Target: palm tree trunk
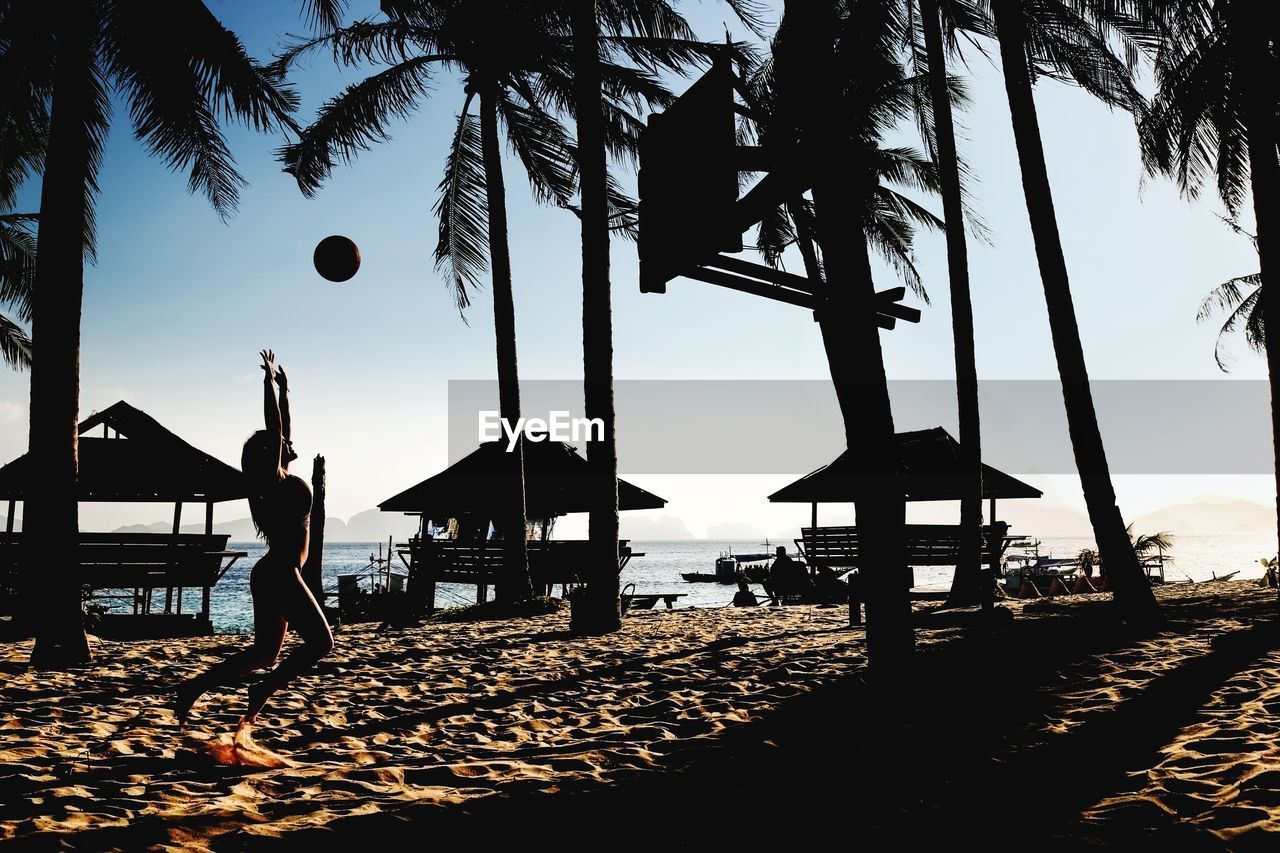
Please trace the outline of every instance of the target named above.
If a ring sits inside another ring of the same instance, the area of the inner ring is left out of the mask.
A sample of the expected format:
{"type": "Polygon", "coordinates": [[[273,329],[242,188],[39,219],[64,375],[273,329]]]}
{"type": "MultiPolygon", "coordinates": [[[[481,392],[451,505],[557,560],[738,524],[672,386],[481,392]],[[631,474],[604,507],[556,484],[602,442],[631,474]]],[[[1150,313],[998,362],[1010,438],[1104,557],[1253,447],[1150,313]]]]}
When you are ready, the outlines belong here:
{"type": "MultiPolygon", "coordinates": [[[[514,306],[503,176],[497,124],[497,84],[486,83],[479,92],[482,146],[489,219],[488,233],[495,327],[500,416],[513,426],[518,422],[520,411],[514,306]]],[[[511,601],[528,598],[532,593],[527,549],[523,453],[524,445],[522,436],[510,454],[511,490],[506,511],[500,521],[504,549],[503,572],[495,587],[498,600],[511,601]]]]}
{"type": "Polygon", "coordinates": [[[1011,0],[997,0],[993,4],[1007,94],[1028,211],[1040,269],[1073,449],[1091,524],[1118,605],[1131,621],[1148,622],[1158,617],[1158,606],[1135,554],[1118,507],[1093,402],[1046,167],[1026,55],[1024,28],[1019,5],[1011,0]]]}
{"type": "Polygon", "coordinates": [[[89,123],[91,115],[92,11],[85,2],[61,12],[56,40],[57,56],[50,133],[42,183],[32,326],[33,353],[29,445],[32,470],[39,472],[24,503],[25,583],[29,613],[33,614],[36,639],[31,661],[36,667],[57,668],[85,663],[91,658],[81,614],[77,493],[79,359],[87,190],[91,177],[89,123]]]}
{"type": "Polygon", "coordinates": [[[888,386],[874,308],[874,285],[865,241],[859,251],[843,235],[861,233],[860,206],[847,200],[860,197],[847,181],[834,180],[814,190],[816,217],[828,283],[826,304],[818,313],[819,325],[845,427],[846,445],[857,472],[855,506],[861,560],[858,580],[867,611],[866,628],[869,665],[879,678],[903,676],[915,646],[905,559],[905,499],[896,462],[898,457],[888,386]]]}
{"type": "Polygon", "coordinates": [[[601,635],[621,628],[619,600],[619,529],[613,381],[613,362],[606,156],[599,62],[598,29],[595,0],[575,0],[573,7],[573,28],[575,63],[575,91],[581,196],[583,311],[584,396],[586,418],[599,418],[603,425],[603,439],[587,442],[587,457],[592,469],[594,496],[589,517],[589,534],[593,556],[584,601],[585,613],[575,616],[575,631],[601,635]]]}
{"type": "Polygon", "coordinates": [[[876,681],[889,687],[907,675],[914,648],[904,543],[905,505],[885,369],[876,320],[874,284],[866,240],[849,238],[865,233],[863,217],[875,179],[853,154],[837,105],[841,99],[832,40],[835,12],[831,5],[810,0],[788,0],[783,18],[801,40],[796,47],[807,59],[809,81],[820,109],[810,111],[812,125],[805,129],[811,136],[817,177],[813,185],[816,237],[822,251],[826,279],[825,302],[816,313],[845,427],[847,449],[856,472],[855,510],[859,536],[860,580],[867,609],[866,629],[869,670],[876,681]]]}
{"type": "Polygon", "coordinates": [[[1264,10],[1258,5],[1233,2],[1230,10],[1239,16],[1233,23],[1239,32],[1248,34],[1248,55],[1239,58],[1249,65],[1240,76],[1244,88],[1245,122],[1250,161],[1250,173],[1260,265],[1260,282],[1263,318],[1270,387],[1277,503],[1278,541],[1280,545],[1280,332],[1272,334],[1271,330],[1280,330],[1280,287],[1275,283],[1280,274],[1280,163],[1277,159],[1277,135],[1275,121],[1275,97],[1273,83],[1277,62],[1270,52],[1264,10]]]}
{"type": "Polygon", "coordinates": [[[985,583],[982,576],[982,481],[980,419],[976,364],[974,324],[967,259],[967,247],[958,160],[937,0],[920,0],[920,12],[925,36],[946,232],[955,361],[961,470],[960,549],[953,583],[944,607],[955,607],[980,603],[990,607],[993,579],[985,583]]]}

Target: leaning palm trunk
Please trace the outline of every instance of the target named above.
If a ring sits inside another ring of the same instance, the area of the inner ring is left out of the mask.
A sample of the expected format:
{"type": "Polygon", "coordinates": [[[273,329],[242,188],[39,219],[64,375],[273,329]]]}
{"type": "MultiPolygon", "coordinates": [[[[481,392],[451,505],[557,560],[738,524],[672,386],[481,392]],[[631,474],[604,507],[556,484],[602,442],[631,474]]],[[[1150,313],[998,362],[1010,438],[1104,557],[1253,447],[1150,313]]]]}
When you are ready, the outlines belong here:
{"type": "Polygon", "coordinates": [[[603,437],[587,444],[587,456],[592,472],[593,497],[589,518],[592,563],[589,570],[583,611],[575,613],[575,630],[595,635],[620,629],[617,467],[612,365],[611,295],[607,195],[607,170],[598,50],[598,28],[595,0],[574,0],[573,25],[575,64],[575,91],[580,175],[583,302],[584,400],[586,418],[599,418],[603,425],[603,437]]]}
{"type": "Polygon", "coordinates": [[[951,607],[991,603],[992,583],[983,581],[981,564],[982,552],[982,479],[979,406],[973,313],[967,259],[967,248],[958,159],[937,0],[919,0],[928,58],[931,95],[946,233],[956,376],[961,478],[960,524],[961,528],[960,546],[954,579],[945,606],[951,607]]]}
{"type": "MultiPolygon", "coordinates": [[[[1232,10],[1238,14],[1237,24],[1240,32],[1249,34],[1248,55],[1240,58],[1247,64],[1241,76],[1241,84],[1244,89],[1245,123],[1250,162],[1250,179],[1255,215],[1260,268],[1259,284],[1261,296],[1263,325],[1268,331],[1280,328],[1280,287],[1275,286],[1275,278],[1280,275],[1280,164],[1277,160],[1276,103],[1273,86],[1274,72],[1277,64],[1269,49],[1265,17],[1257,18],[1262,10],[1252,5],[1233,3],[1232,10]]],[[[1277,518],[1280,525],[1280,334],[1267,334],[1264,338],[1270,386],[1277,501],[1277,518]]],[[[1280,544],[1280,526],[1276,532],[1280,544]]]]}
{"type": "Polygon", "coordinates": [[[867,607],[867,652],[870,671],[876,681],[890,686],[906,675],[914,650],[904,542],[905,508],[887,381],[876,318],[874,284],[866,239],[851,240],[849,236],[865,234],[863,218],[877,179],[866,163],[851,157],[850,140],[836,105],[843,100],[832,37],[834,6],[809,0],[788,0],[783,22],[795,28],[797,56],[805,56],[806,82],[815,108],[807,111],[806,138],[811,139],[815,179],[813,189],[815,237],[822,252],[826,284],[824,302],[816,312],[844,425],[847,449],[855,468],[855,508],[859,537],[862,595],[867,607]]]}
{"type": "Polygon", "coordinates": [[[857,465],[855,508],[859,540],[861,593],[867,608],[866,631],[869,664],[878,675],[901,676],[915,647],[905,561],[905,499],[896,462],[897,454],[887,381],[874,310],[874,285],[865,240],[860,250],[843,236],[861,233],[859,204],[850,204],[848,199],[857,198],[857,182],[833,175],[831,180],[813,190],[817,226],[828,280],[826,304],[818,311],[819,325],[845,427],[847,449],[857,465]]]}
{"type": "Polygon", "coordinates": [[[42,184],[32,328],[33,356],[31,387],[29,448],[34,470],[40,472],[24,504],[25,590],[37,637],[30,662],[37,667],[63,667],[87,662],[91,658],[81,616],[78,540],[77,472],[78,436],[79,333],[83,286],[84,233],[90,168],[89,116],[92,94],[90,25],[94,18],[86,2],[61,13],[50,132],[42,184]]]}
{"type": "MultiPolygon", "coordinates": [[[[486,84],[480,92],[481,141],[489,217],[488,237],[494,306],[500,417],[515,425],[520,417],[520,404],[513,295],[503,177],[497,125],[497,97],[494,84],[486,84]]],[[[508,461],[511,473],[510,492],[504,502],[505,510],[497,521],[501,529],[504,554],[502,575],[495,586],[498,600],[511,601],[527,598],[533,593],[528,565],[522,435],[516,443],[508,461]]]]}
{"type": "Polygon", "coordinates": [[[1118,507],[1093,402],[1046,167],[1026,55],[1024,28],[1019,8],[1010,0],[1000,0],[993,4],[1007,95],[1022,175],[1024,192],[1041,275],[1071,440],[1089,517],[1117,602],[1129,619],[1144,622],[1158,617],[1158,606],[1135,554],[1118,507]]]}

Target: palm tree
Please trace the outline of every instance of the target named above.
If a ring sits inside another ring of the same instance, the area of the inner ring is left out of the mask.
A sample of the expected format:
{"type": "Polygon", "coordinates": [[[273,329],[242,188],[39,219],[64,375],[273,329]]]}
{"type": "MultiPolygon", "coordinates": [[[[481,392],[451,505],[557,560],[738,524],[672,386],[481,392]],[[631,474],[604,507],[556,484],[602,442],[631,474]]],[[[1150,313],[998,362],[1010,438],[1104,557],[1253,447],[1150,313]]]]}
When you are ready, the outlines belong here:
{"type": "MultiPolygon", "coordinates": [[[[610,221],[626,211],[615,201],[611,212],[611,190],[608,163],[607,116],[602,98],[601,59],[637,41],[666,52],[660,65],[680,69],[682,59],[690,59],[706,51],[667,2],[651,0],[571,0],[574,71],[573,113],[577,126],[581,205],[583,305],[584,399],[586,418],[599,418],[604,426],[603,440],[589,443],[587,453],[599,490],[589,517],[589,534],[595,553],[581,607],[575,605],[575,629],[598,635],[616,630],[622,625],[619,606],[617,462],[614,401],[612,383],[612,331],[609,241],[610,221]],[[607,36],[601,38],[602,22],[607,36]]],[[[758,34],[761,24],[749,1],[726,0],[734,12],[758,34]]],[[[632,58],[656,71],[658,56],[632,53],[632,58]]]]}
{"type": "Polygon", "coordinates": [[[1158,619],[1158,605],[1135,556],[1118,506],[1093,402],[1044,155],[1033,92],[1033,82],[1040,76],[1073,80],[1111,106],[1140,111],[1143,102],[1132,82],[1130,67],[1151,32],[1116,11],[1133,4],[1111,0],[985,0],[998,41],[1026,203],[1042,279],[1072,445],[1096,542],[1108,565],[1117,604],[1135,623],[1158,619]],[[1113,53],[1112,45],[1120,45],[1124,52],[1123,60],[1113,53]]]}
{"type": "MultiPolygon", "coordinates": [[[[545,44],[538,39],[553,29],[556,17],[535,4],[505,3],[501,7],[462,0],[435,2],[384,2],[387,22],[360,22],[291,46],[276,64],[281,73],[307,53],[323,47],[331,48],[335,61],[349,65],[372,63],[388,66],[326,102],[297,142],[282,148],[282,159],[306,196],[313,196],[338,162],[349,162],[370,143],[387,139],[386,126],[393,118],[407,118],[429,94],[428,81],[439,70],[463,74],[464,94],[435,209],[440,221],[436,255],[437,268],[448,277],[459,311],[466,309],[485,269],[489,269],[493,297],[500,415],[513,425],[520,417],[514,307],[499,123],[524,166],[534,194],[542,201],[567,204],[575,192],[576,174],[569,135],[545,107],[545,44]]],[[[499,599],[516,600],[532,595],[526,543],[522,442],[511,455],[513,489],[499,523],[504,543],[504,576],[496,587],[499,599]]]]}
{"type": "Polygon", "coordinates": [[[575,70],[575,108],[581,175],[581,239],[582,243],[584,400],[586,418],[599,418],[604,428],[603,440],[587,444],[587,458],[592,467],[598,490],[589,515],[589,536],[595,553],[585,596],[575,614],[575,629],[592,634],[608,633],[621,628],[619,573],[617,466],[615,416],[612,382],[612,329],[609,242],[608,170],[602,106],[598,12],[595,0],[573,0],[572,23],[575,70]]]}
{"type": "MultiPolygon", "coordinates": [[[[1266,354],[1265,327],[1261,298],[1261,272],[1234,277],[1215,286],[1201,303],[1196,314],[1197,321],[1205,322],[1220,311],[1227,311],[1227,316],[1220,329],[1214,352],[1215,361],[1222,372],[1228,372],[1229,357],[1222,349],[1224,339],[1239,329],[1243,327],[1246,342],[1253,351],[1266,354]]],[[[1257,238],[1229,220],[1224,220],[1235,232],[1249,236],[1257,250],[1257,238]]]]}
{"type": "Polygon", "coordinates": [[[772,46],[771,58],[756,76],[753,88],[767,121],[757,129],[762,147],[781,153],[800,143],[817,170],[810,199],[795,197],[761,224],[760,241],[766,261],[777,263],[780,245],[795,242],[811,280],[822,284],[823,305],[816,313],[845,426],[847,448],[859,466],[855,507],[865,571],[868,658],[878,678],[901,676],[915,648],[904,563],[905,497],[899,475],[893,420],[875,310],[875,292],[870,253],[873,246],[896,262],[908,281],[918,285],[910,259],[910,221],[942,224],[922,207],[881,186],[881,178],[936,188],[936,176],[914,151],[883,148],[881,140],[910,110],[911,98],[899,59],[905,24],[899,3],[876,0],[852,3],[789,2],[772,46]],[[865,234],[862,240],[847,240],[849,234],[865,234]]]}
{"type": "MultiPolygon", "coordinates": [[[[1280,508],[1280,341],[1262,334],[1265,324],[1280,323],[1280,287],[1261,287],[1280,273],[1280,131],[1277,127],[1277,99],[1274,83],[1279,65],[1270,5],[1243,0],[1181,0],[1151,6],[1159,15],[1164,36],[1156,57],[1157,95],[1138,127],[1147,168],[1172,175],[1184,192],[1193,198],[1210,175],[1215,176],[1218,194],[1234,218],[1251,190],[1260,267],[1254,293],[1245,299],[1260,307],[1257,324],[1250,322],[1245,327],[1267,356],[1277,483],[1277,504],[1280,508]]],[[[1239,316],[1233,312],[1227,324],[1239,316]]]]}
{"type": "Polygon", "coordinates": [[[49,115],[48,141],[43,159],[36,270],[32,298],[32,359],[29,450],[34,465],[42,474],[40,488],[25,502],[24,535],[29,551],[26,574],[37,637],[31,660],[37,666],[71,665],[88,660],[90,654],[81,623],[79,584],[42,585],[41,594],[34,594],[35,573],[48,566],[69,567],[76,565],[79,333],[85,256],[92,257],[96,182],[109,123],[108,86],[115,86],[127,104],[138,140],[174,169],[189,169],[189,188],[205,194],[220,217],[231,215],[242,183],[219,127],[218,116],[233,117],[263,131],[286,125],[297,100],[247,55],[238,39],[221,25],[202,3],[186,0],[165,4],[162,39],[156,37],[157,16],[145,5],[74,0],[59,4],[11,2],[0,4],[0,52],[7,67],[1,97],[14,115],[49,115]]]}
{"type": "Polygon", "coordinates": [[[979,29],[981,19],[969,3],[959,0],[915,0],[911,10],[918,21],[925,46],[922,56],[916,38],[911,41],[918,76],[928,80],[928,101],[915,107],[923,126],[926,145],[932,141],[938,164],[945,224],[956,381],[960,453],[961,496],[960,505],[960,550],[952,586],[944,607],[955,607],[980,603],[991,606],[991,584],[982,582],[982,455],[973,312],[969,277],[965,208],[959,159],[957,154],[951,90],[947,74],[942,18],[945,12],[949,23],[961,19],[972,29],[979,29]]]}
{"type": "MultiPolygon", "coordinates": [[[[500,415],[514,423],[519,416],[518,368],[500,141],[501,129],[521,162],[537,200],[579,212],[587,230],[600,218],[584,208],[600,198],[589,190],[578,211],[578,147],[561,120],[577,116],[579,97],[591,97],[575,83],[579,57],[574,47],[573,2],[534,4],[512,1],[499,4],[464,0],[383,0],[388,22],[362,22],[292,46],[278,61],[282,72],[305,53],[327,46],[337,62],[352,65],[371,63],[389,66],[326,103],[298,143],[283,148],[283,159],[305,194],[314,194],[337,162],[348,162],[372,142],[385,140],[388,121],[409,116],[428,95],[427,84],[437,70],[459,73],[464,80],[464,97],[435,212],[441,217],[436,265],[449,278],[459,310],[465,309],[488,263],[494,296],[500,415]]],[[[600,0],[595,11],[601,31],[598,87],[602,128],[591,144],[619,157],[634,153],[642,123],[635,115],[641,108],[666,104],[671,97],[654,72],[659,68],[675,68],[708,55],[710,47],[697,41],[681,16],[661,0],[600,0]]],[[[588,413],[606,420],[606,441],[591,448],[604,480],[616,480],[616,462],[612,462],[612,416],[603,417],[611,402],[611,336],[608,325],[607,268],[601,276],[598,236],[589,270],[592,298],[584,318],[584,343],[588,349],[588,413]],[[610,355],[601,357],[600,340],[608,344],[610,355]],[[599,376],[609,375],[607,392],[599,376]]],[[[612,540],[613,568],[598,575],[614,592],[593,596],[617,610],[616,520],[608,524],[609,504],[602,493],[593,540],[602,543],[600,560],[605,561],[612,540]]],[[[513,599],[530,594],[524,537],[507,535],[508,584],[499,594],[513,599]]],[[[634,227],[634,209],[606,172],[604,198],[609,231],[634,227]]],[[[518,444],[513,460],[515,491],[504,528],[524,530],[522,463],[518,444]]]]}

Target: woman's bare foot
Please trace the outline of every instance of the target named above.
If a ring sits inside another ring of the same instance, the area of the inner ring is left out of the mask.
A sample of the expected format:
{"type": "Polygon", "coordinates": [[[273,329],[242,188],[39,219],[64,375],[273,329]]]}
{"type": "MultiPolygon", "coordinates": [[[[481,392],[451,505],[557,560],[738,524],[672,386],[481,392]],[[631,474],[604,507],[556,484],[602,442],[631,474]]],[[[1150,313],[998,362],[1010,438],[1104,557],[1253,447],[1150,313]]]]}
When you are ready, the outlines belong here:
{"type": "Polygon", "coordinates": [[[186,682],[175,690],[172,701],[172,709],[178,721],[180,728],[185,727],[192,708],[196,701],[203,695],[205,691],[192,682],[186,682]]]}

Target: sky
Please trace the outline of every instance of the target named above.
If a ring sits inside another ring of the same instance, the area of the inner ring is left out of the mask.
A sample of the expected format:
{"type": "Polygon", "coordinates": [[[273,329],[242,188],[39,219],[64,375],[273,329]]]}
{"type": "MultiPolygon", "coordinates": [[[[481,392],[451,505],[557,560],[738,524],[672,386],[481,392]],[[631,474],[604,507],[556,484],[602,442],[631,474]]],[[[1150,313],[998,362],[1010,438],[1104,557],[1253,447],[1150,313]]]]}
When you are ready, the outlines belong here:
{"type": "MultiPolygon", "coordinates": [[[[236,465],[240,446],[261,418],[258,350],[272,347],[290,375],[296,446],[303,459],[322,452],[328,461],[329,514],[347,518],[444,468],[447,382],[496,377],[491,297],[486,287],[462,318],[432,260],[437,224],[432,208],[462,93],[459,80],[443,75],[413,119],[392,124],[392,138],[336,169],[316,198],[306,200],[272,154],[284,139],[231,127],[227,136],[247,185],[236,216],[224,225],[202,197],[133,139],[126,108],[117,107],[99,181],[97,265],[87,268],[82,330],[81,417],[126,399],[197,447],[236,465]],[[314,244],[329,234],[346,234],[361,247],[359,275],[345,284],[326,283],[311,267],[314,244]]],[[[1195,322],[1197,305],[1214,284],[1258,269],[1252,245],[1216,218],[1223,212],[1210,189],[1192,203],[1165,179],[1144,176],[1131,116],[1106,109],[1076,89],[1044,80],[1035,89],[1045,147],[1089,371],[1094,379],[1260,380],[1266,364],[1237,340],[1230,375],[1214,365],[1215,324],[1195,322]]],[[[616,240],[612,250],[615,374],[618,379],[825,379],[829,374],[816,327],[808,311],[687,280],[673,281],[664,296],[638,292],[635,244],[616,240]]],[[[968,51],[969,105],[961,116],[961,150],[974,175],[971,200],[991,231],[991,246],[970,242],[978,374],[983,379],[1053,379],[1057,375],[997,57],[968,51]]],[[[582,373],[579,229],[571,213],[534,204],[515,160],[505,161],[521,379],[580,379],[582,373]]],[[[671,501],[664,511],[697,535],[731,521],[774,533],[807,521],[807,507],[770,506],[764,498],[791,476],[694,476],[643,474],[630,479],[671,501]]],[[[882,334],[887,371],[892,379],[946,379],[954,376],[943,236],[920,234],[915,257],[931,299],[920,323],[882,334]]],[[[1130,516],[1198,498],[1273,501],[1274,485],[1266,476],[1132,476],[1115,478],[1121,507],[1130,516]]],[[[211,0],[209,7],[262,60],[306,27],[293,3],[211,0]]],[[[26,451],[27,375],[0,369],[0,461],[26,451]]],[[[360,74],[340,71],[319,54],[292,78],[302,97],[301,121],[360,74]]],[[[706,0],[681,5],[701,37],[748,37],[722,4],[706,0]]],[[[83,506],[82,527],[91,530],[164,519],[164,507],[83,506]]],[[[1046,491],[1045,507],[1084,509],[1074,477],[1027,478],[1046,491]]],[[[558,526],[562,535],[584,535],[585,519],[569,518],[558,526]]],[[[243,503],[219,507],[220,520],[245,516],[243,503]]],[[[376,2],[353,3],[352,18],[376,14],[376,2]]],[[[896,285],[891,270],[877,266],[878,287],[896,285]]],[[[24,188],[25,208],[38,205],[38,184],[24,188]]],[[[1178,417],[1177,400],[1151,421],[1178,417]]],[[[898,422],[899,430],[934,426],[898,422]]],[[[1028,412],[1027,431],[1041,428],[1028,412]]]]}

